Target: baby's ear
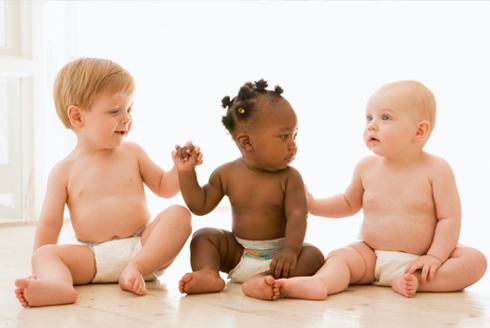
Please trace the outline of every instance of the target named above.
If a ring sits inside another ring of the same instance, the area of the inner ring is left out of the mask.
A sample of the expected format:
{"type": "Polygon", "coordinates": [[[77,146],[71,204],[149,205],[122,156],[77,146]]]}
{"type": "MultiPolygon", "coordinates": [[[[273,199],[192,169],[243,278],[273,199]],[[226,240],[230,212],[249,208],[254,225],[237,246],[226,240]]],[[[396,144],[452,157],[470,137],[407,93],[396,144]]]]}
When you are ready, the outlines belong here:
{"type": "Polygon", "coordinates": [[[69,107],[67,111],[70,122],[72,126],[78,129],[80,129],[83,127],[84,123],[82,112],[80,108],[74,105],[73,105],[69,107]]]}
{"type": "Polygon", "coordinates": [[[428,121],[424,120],[418,123],[416,133],[414,137],[414,141],[418,141],[426,139],[428,137],[430,129],[430,124],[428,121]]]}
{"type": "Polygon", "coordinates": [[[250,137],[247,133],[243,132],[239,134],[238,134],[236,138],[236,142],[239,148],[245,150],[245,151],[249,151],[253,149],[252,144],[250,138],[250,137]]]}

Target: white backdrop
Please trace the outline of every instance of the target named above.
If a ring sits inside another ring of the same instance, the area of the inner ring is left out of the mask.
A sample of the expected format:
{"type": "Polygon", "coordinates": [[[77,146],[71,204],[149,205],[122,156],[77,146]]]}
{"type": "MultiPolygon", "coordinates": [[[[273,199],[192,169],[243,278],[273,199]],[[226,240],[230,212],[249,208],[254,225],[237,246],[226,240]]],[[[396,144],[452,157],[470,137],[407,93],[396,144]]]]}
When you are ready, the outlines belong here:
{"type": "MultiPolygon", "coordinates": [[[[490,119],[490,2],[410,2],[382,1],[268,2],[74,1],[45,1],[48,86],[50,90],[56,72],[69,60],[82,56],[108,57],[126,67],[136,79],[137,91],[133,130],[128,138],[141,144],[155,161],[168,170],[172,165],[170,152],[175,144],[191,140],[203,148],[205,163],[197,170],[201,183],[205,183],[215,167],[240,155],[219,120],[225,111],[219,105],[224,95],[234,96],[243,82],[265,78],[271,86],[278,84],[285,88],[284,96],[291,102],[299,117],[299,153],[293,165],[300,170],[310,191],[318,197],[326,197],[343,191],[350,180],[353,168],[359,159],[369,154],[362,140],[365,104],[369,96],[382,84],[403,79],[418,79],[435,93],[438,104],[437,125],[426,150],[447,159],[455,172],[463,204],[464,221],[461,241],[474,247],[489,249],[485,232],[490,216],[486,205],[490,198],[490,138],[487,127],[490,119]]],[[[326,248],[337,247],[355,239],[362,213],[353,218],[338,220],[310,217],[308,239],[326,248]]],[[[45,140],[55,150],[46,150],[46,169],[65,156],[74,146],[74,134],[63,129],[50,103],[45,116],[45,140]]],[[[167,201],[149,195],[151,210],[155,215],[170,203],[182,203],[180,196],[167,201]]]]}

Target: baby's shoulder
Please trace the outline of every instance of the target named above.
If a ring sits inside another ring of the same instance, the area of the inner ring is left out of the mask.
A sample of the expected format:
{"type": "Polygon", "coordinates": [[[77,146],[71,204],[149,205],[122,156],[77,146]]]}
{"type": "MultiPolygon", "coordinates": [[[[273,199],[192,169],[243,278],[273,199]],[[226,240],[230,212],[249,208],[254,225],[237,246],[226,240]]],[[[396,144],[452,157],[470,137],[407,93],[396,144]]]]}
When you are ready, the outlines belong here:
{"type": "Polygon", "coordinates": [[[55,164],[51,170],[49,176],[49,180],[54,181],[68,181],[72,171],[73,166],[76,164],[76,159],[71,154],[66,157],[55,164]]]}
{"type": "Polygon", "coordinates": [[[367,169],[372,168],[381,163],[382,159],[380,156],[373,155],[369,155],[363,158],[356,164],[355,171],[362,171],[367,169]]]}
{"type": "Polygon", "coordinates": [[[441,174],[452,174],[452,169],[449,163],[444,159],[438,156],[434,155],[424,152],[422,157],[421,164],[430,173],[438,175],[441,174]]]}

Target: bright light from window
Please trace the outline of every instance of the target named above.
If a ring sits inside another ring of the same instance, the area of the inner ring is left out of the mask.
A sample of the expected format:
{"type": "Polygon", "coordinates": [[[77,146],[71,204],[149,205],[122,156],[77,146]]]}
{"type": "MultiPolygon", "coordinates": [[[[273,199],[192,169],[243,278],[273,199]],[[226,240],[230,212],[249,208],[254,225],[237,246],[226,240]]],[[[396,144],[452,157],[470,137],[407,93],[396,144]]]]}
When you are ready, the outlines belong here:
{"type": "Polygon", "coordinates": [[[0,164],[7,164],[9,159],[8,156],[8,126],[7,103],[7,78],[0,78],[0,164]]]}
{"type": "Polygon", "coordinates": [[[4,0],[0,0],[0,47],[2,47],[6,45],[5,26],[5,2],[4,0]]]}

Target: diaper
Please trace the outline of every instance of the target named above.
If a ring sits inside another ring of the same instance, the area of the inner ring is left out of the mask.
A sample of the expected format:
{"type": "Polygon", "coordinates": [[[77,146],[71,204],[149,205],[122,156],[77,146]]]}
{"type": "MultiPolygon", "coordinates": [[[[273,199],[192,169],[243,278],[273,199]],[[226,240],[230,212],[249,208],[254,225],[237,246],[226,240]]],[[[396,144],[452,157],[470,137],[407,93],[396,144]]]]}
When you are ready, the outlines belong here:
{"type": "Polygon", "coordinates": [[[229,272],[228,277],[233,282],[238,283],[242,283],[248,280],[255,275],[269,270],[269,266],[275,253],[281,249],[285,239],[284,237],[270,240],[246,240],[235,236],[237,242],[243,246],[244,248],[243,254],[239,263],[229,272]]]}
{"type": "Polygon", "coordinates": [[[420,255],[394,251],[384,251],[374,250],[375,254],[377,257],[375,268],[375,280],[373,283],[374,285],[387,286],[391,286],[391,281],[395,278],[399,277],[403,275],[408,264],[414,261],[420,257],[420,255]]]}
{"type": "MultiPolygon", "coordinates": [[[[102,243],[80,243],[92,249],[94,253],[96,265],[96,274],[91,283],[111,283],[118,282],[121,274],[128,264],[142,248],[141,236],[135,236],[122,239],[118,239],[102,243]]],[[[163,271],[157,271],[144,278],[147,281],[156,280],[159,276],[163,274],[163,271]]]]}

